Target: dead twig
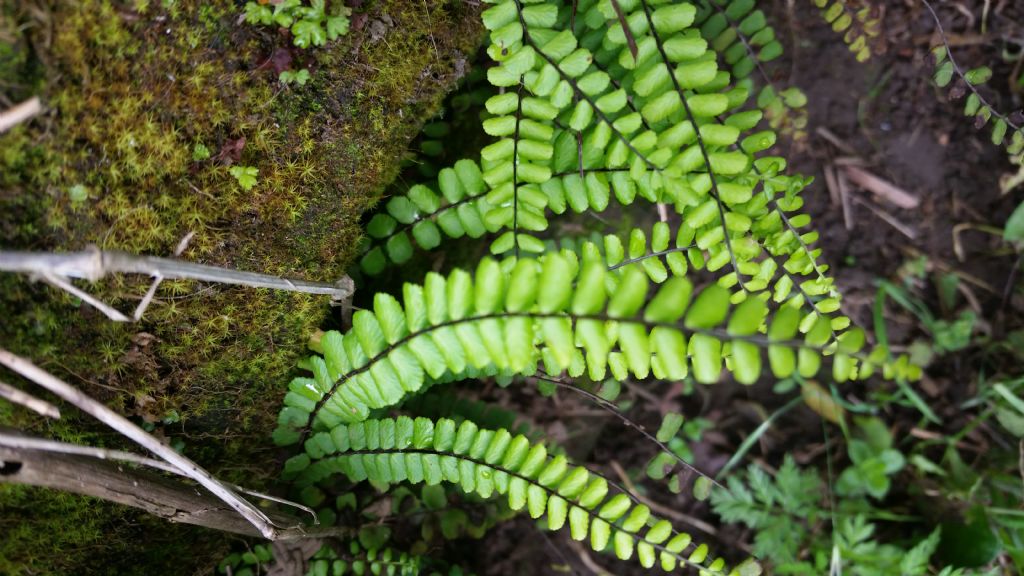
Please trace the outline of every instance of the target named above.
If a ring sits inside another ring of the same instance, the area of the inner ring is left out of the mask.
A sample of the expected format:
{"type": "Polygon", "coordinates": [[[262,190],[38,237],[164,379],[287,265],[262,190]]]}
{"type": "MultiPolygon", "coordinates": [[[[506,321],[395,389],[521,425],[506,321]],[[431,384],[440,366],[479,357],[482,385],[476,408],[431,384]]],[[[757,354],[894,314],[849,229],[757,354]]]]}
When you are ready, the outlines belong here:
{"type": "Polygon", "coordinates": [[[916,232],[889,213],[867,201],[854,196],[853,200],[858,204],[867,208],[878,217],[890,225],[906,237],[912,240],[916,238],[916,232]]]}
{"type": "Polygon", "coordinates": [[[0,381],[0,398],[3,398],[13,403],[22,405],[43,416],[55,419],[59,419],[61,415],[59,409],[55,406],[47,402],[37,398],[4,382],[0,381]]]}
{"type": "Polygon", "coordinates": [[[847,178],[844,173],[837,169],[834,170],[837,190],[841,205],[843,214],[845,228],[849,231],[854,229],[854,218],[851,203],[851,194],[849,188],[849,183],[847,178]]]}
{"type": "Polygon", "coordinates": [[[278,532],[269,518],[251,503],[241,498],[230,489],[190,459],[166,445],[124,417],[75,388],[38,367],[29,361],[0,348],[0,364],[36,383],[100,421],[162,459],[201,485],[253,525],[266,538],[272,540],[277,538],[278,532]]]}
{"type": "Polygon", "coordinates": [[[155,279],[134,314],[137,321],[152,299],[159,282],[165,279],[188,279],[261,288],[267,288],[313,294],[331,295],[333,302],[343,305],[351,300],[354,290],[354,282],[347,275],[335,283],[295,280],[269,275],[189,262],[175,258],[135,255],[117,251],[102,251],[94,246],[80,252],[63,253],[0,251],[0,271],[25,273],[41,279],[82,299],[116,321],[130,321],[127,316],[71,284],[69,278],[79,278],[94,282],[112,273],[145,274],[155,279]]]}
{"type": "Polygon", "coordinates": [[[33,97],[28,100],[14,106],[4,111],[0,112],[0,133],[3,133],[41,113],[43,109],[40,99],[37,97],[33,97]]]}
{"type": "Polygon", "coordinates": [[[261,288],[268,288],[314,294],[329,295],[339,299],[352,295],[351,281],[347,276],[335,283],[293,280],[265,274],[242,271],[189,262],[178,259],[135,255],[117,251],[102,251],[93,246],[83,251],[71,253],[60,253],[0,251],[0,270],[27,273],[37,273],[48,272],[55,275],[96,281],[112,273],[133,273],[154,276],[160,275],[165,279],[188,279],[261,288]]]}
{"type": "MultiPolygon", "coordinates": [[[[4,462],[4,473],[0,475],[0,484],[12,484],[45,488],[93,497],[117,504],[133,507],[173,522],[197,525],[217,530],[257,537],[262,536],[259,530],[206,490],[191,484],[148,471],[94,458],[45,451],[13,449],[0,445],[0,461],[4,462]]],[[[295,518],[271,512],[272,516],[280,522],[297,522],[295,518]]]]}
{"type": "Polygon", "coordinates": [[[842,169],[849,180],[856,185],[861,187],[903,209],[916,209],[920,203],[919,199],[896,185],[875,175],[862,168],[851,165],[843,165],[842,169]]]}
{"type": "Polygon", "coordinates": [[[856,149],[850,145],[829,129],[826,127],[823,126],[816,128],[815,133],[832,144],[838,149],[847,155],[857,156],[856,149]]]}
{"type": "Polygon", "coordinates": [[[129,318],[119,311],[75,286],[64,277],[44,271],[37,274],[43,281],[57,288],[65,291],[75,296],[100,311],[110,319],[116,322],[128,322],[129,318]]]}
{"type": "Polygon", "coordinates": [[[594,574],[597,576],[611,576],[612,573],[597,563],[589,553],[585,546],[574,540],[569,540],[569,544],[577,555],[584,566],[594,574]]]}
{"type": "MultiPolygon", "coordinates": [[[[180,476],[185,476],[181,470],[160,460],[145,457],[128,451],[116,450],[87,446],[83,446],[56,441],[4,433],[0,431],[0,447],[4,447],[19,450],[31,450],[90,457],[103,460],[120,461],[156,469],[180,476]]],[[[248,495],[289,506],[299,509],[311,515],[316,525],[320,523],[314,510],[298,503],[241,487],[233,484],[225,483],[233,488],[248,495]]]]}

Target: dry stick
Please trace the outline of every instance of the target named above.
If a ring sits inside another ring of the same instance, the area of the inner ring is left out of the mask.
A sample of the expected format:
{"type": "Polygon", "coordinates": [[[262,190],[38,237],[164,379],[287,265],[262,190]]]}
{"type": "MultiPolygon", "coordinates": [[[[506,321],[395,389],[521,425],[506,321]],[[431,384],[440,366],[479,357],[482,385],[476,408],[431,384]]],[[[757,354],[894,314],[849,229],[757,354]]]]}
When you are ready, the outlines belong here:
{"type": "Polygon", "coordinates": [[[56,406],[33,396],[4,382],[0,381],[0,398],[3,398],[13,403],[22,405],[46,417],[57,419],[61,417],[59,410],[56,406]]]}
{"type": "Polygon", "coordinates": [[[844,171],[847,178],[855,184],[872,193],[887,200],[900,208],[908,210],[916,209],[921,202],[918,198],[890,182],[854,165],[841,165],[840,169],[844,171]]]}
{"type": "MultiPolygon", "coordinates": [[[[569,539],[568,544],[578,556],[582,564],[596,576],[609,576],[612,574],[597,563],[589,553],[585,546],[575,540],[569,539]]],[[[579,573],[570,565],[575,576],[579,573]]],[[[540,533],[547,538],[547,535],[543,532],[540,533]]]]}
{"type": "Polygon", "coordinates": [[[885,210],[855,196],[853,200],[858,204],[867,208],[879,218],[890,225],[903,235],[912,240],[916,239],[916,232],[903,223],[894,216],[890,214],[885,210]]]}
{"type": "Polygon", "coordinates": [[[832,165],[832,171],[835,178],[842,209],[844,220],[844,225],[848,231],[852,231],[855,225],[848,179],[838,168],[832,165]]]}
{"type": "Polygon", "coordinates": [[[241,271],[194,263],[172,258],[134,255],[117,251],[101,251],[93,246],[84,251],[71,253],[60,253],[0,251],[0,271],[27,273],[70,293],[99,310],[114,322],[138,321],[154,297],[158,287],[164,279],[190,279],[262,288],[269,288],[306,293],[331,295],[333,303],[347,303],[354,292],[354,282],[346,275],[335,284],[288,279],[270,275],[241,271]],[[96,281],[111,273],[136,273],[150,275],[154,280],[131,318],[73,285],[67,278],[81,278],[96,281]]]}
{"type": "Polygon", "coordinates": [[[279,534],[268,517],[251,503],[242,499],[230,489],[190,459],[177,452],[114,411],[28,361],[0,348],[0,363],[50,391],[138,444],[177,468],[185,475],[197,482],[233,509],[255,527],[266,539],[274,540],[279,534]]]}
{"type": "Polygon", "coordinates": [[[178,475],[182,474],[177,468],[162,461],[142,456],[131,452],[94,447],[77,445],[56,441],[4,433],[0,430],[0,446],[14,450],[25,450],[51,452],[79,456],[84,456],[102,460],[120,461],[145,466],[178,475]]]}
{"type": "MultiPolygon", "coordinates": [[[[133,313],[132,319],[136,322],[140,321],[144,313],[155,297],[158,288],[164,279],[163,275],[156,274],[149,288],[133,313]]],[[[184,251],[196,232],[190,231],[180,240],[173,254],[175,257],[179,257],[184,251]]]]}
{"type": "Polygon", "coordinates": [[[189,262],[178,259],[135,255],[117,251],[102,251],[94,246],[81,252],[63,253],[0,251],[0,271],[8,271],[35,274],[47,274],[96,281],[111,273],[135,273],[153,276],[161,276],[165,279],[189,279],[260,288],[270,288],[304,293],[329,295],[340,301],[352,295],[354,288],[351,280],[347,275],[336,283],[293,280],[265,274],[242,271],[189,262]]]}
{"type": "Polygon", "coordinates": [[[11,108],[0,113],[0,133],[3,133],[19,124],[24,122],[41,113],[43,109],[40,99],[36,96],[26,101],[16,105],[11,108]]]}
{"type": "MultiPolygon", "coordinates": [[[[256,537],[262,536],[259,530],[218,499],[198,487],[144,470],[131,468],[99,459],[44,451],[18,450],[0,446],[0,460],[5,464],[0,472],[0,483],[34,486],[94,497],[110,502],[133,507],[173,522],[192,524],[212,529],[256,537]]],[[[280,514],[272,514],[277,521],[288,522],[295,519],[280,514]]]]}
{"type": "MultiPolygon", "coordinates": [[[[56,453],[90,457],[102,460],[121,461],[157,469],[180,476],[184,476],[181,470],[162,461],[142,456],[126,451],[79,445],[50,440],[3,433],[0,426],[0,446],[12,449],[52,452],[56,453]]],[[[225,483],[235,489],[249,495],[300,509],[310,514],[314,519],[315,523],[319,523],[316,513],[308,507],[291,501],[241,487],[233,484],[225,483]]]]}
{"type": "Polygon", "coordinates": [[[130,319],[119,311],[75,286],[64,277],[45,271],[39,273],[40,278],[49,284],[57,288],[65,291],[80,299],[100,311],[111,320],[117,322],[126,322],[130,319]]]}

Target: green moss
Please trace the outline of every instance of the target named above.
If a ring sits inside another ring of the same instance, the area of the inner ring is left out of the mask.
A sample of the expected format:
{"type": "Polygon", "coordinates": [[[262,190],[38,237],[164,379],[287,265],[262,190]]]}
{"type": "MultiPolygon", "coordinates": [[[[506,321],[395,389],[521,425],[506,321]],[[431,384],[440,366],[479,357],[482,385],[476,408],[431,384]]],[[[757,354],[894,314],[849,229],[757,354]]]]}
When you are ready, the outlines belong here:
{"type": "Polygon", "coordinates": [[[192,526],[171,524],[159,519],[133,513],[122,507],[94,499],[35,488],[0,485],[0,500],[3,512],[0,516],[0,530],[5,535],[0,541],[0,574],[150,574],[159,573],[148,567],[165,565],[169,574],[190,573],[184,561],[176,565],[169,563],[167,548],[203,558],[217,558],[227,553],[230,545],[221,535],[192,526]],[[50,527],[44,531],[39,525],[50,527]]]}
{"type": "MultiPolygon", "coordinates": [[[[376,203],[423,119],[433,114],[482,36],[476,13],[461,2],[366,2],[367,25],[323,49],[295,54],[294,66],[307,66],[314,75],[306,86],[283,87],[264,62],[289,41],[270,31],[238,23],[236,3],[230,1],[118,2],[95,0],[59,3],[47,13],[29,12],[16,0],[0,0],[0,19],[17,25],[0,28],[0,71],[12,71],[13,86],[0,85],[8,99],[39,93],[52,112],[0,137],[0,245],[13,248],[76,250],[88,245],[168,256],[182,237],[194,232],[185,259],[329,282],[341,276],[356,253],[361,213],[376,203]],[[228,172],[230,155],[244,138],[236,163],[260,169],[256,186],[246,193],[228,172]],[[196,143],[208,147],[213,156],[199,161],[192,157],[196,143]],[[84,186],[89,198],[73,201],[68,190],[84,186]]],[[[279,468],[268,439],[288,378],[309,334],[329,320],[327,298],[175,281],[163,283],[142,324],[115,324],[70,296],[22,277],[0,275],[0,339],[5,347],[31,358],[128,416],[154,423],[161,434],[184,441],[186,453],[225,477],[258,489],[276,476],[279,468]],[[180,423],[160,422],[171,410],[180,415],[180,423]]],[[[134,525],[144,521],[158,541],[187,529],[167,528],[116,507],[81,504],[84,500],[29,490],[0,493],[0,524],[18,521],[33,504],[53,511],[49,524],[30,528],[0,552],[13,565],[23,562],[35,573],[88,573],[103,560],[78,564],[73,553],[47,561],[40,549],[73,549],[100,532],[105,533],[101,556],[125,550],[134,525]],[[97,515],[95,524],[80,523],[83,534],[62,528],[86,509],[97,515]]],[[[95,424],[71,412],[57,424],[45,424],[25,411],[0,410],[0,424],[15,425],[41,435],[99,445],[119,442],[95,424]]],[[[121,310],[131,311],[149,283],[145,278],[115,277],[88,288],[121,310]]],[[[189,538],[179,538],[183,544],[166,549],[168,563],[185,553],[189,538]]],[[[136,567],[150,574],[169,567],[151,558],[153,564],[136,567]]],[[[190,571],[177,564],[172,573],[190,571]]]]}

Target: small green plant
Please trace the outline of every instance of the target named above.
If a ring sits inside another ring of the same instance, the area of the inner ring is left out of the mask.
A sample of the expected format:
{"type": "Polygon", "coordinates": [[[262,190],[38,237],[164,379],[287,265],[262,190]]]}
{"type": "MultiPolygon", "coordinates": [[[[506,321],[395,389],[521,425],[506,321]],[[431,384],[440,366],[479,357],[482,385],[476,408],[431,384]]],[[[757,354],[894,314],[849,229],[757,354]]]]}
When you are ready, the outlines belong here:
{"type": "Polygon", "coordinates": [[[245,6],[245,18],[248,23],[286,28],[291,31],[294,45],[300,48],[323,46],[348,32],[351,9],[336,0],[332,1],[330,10],[325,0],[311,0],[308,4],[301,0],[283,0],[269,5],[249,1],[245,6]]]}
{"type": "MultiPolygon", "coordinates": [[[[744,475],[730,477],[727,490],[712,490],[710,500],[715,512],[726,522],[741,523],[755,530],[754,555],[773,559],[776,574],[851,574],[859,576],[926,576],[930,562],[939,544],[940,532],[937,528],[925,537],[910,541],[907,546],[879,542],[876,524],[869,519],[874,516],[885,516],[866,501],[850,493],[834,504],[827,502],[824,483],[816,471],[800,469],[792,458],[788,456],[773,478],[756,465],[751,465],[744,475]],[[835,521],[832,531],[824,528],[835,521]]],[[[860,466],[854,465],[845,471],[855,470],[858,475],[860,466]]]]}
{"type": "Polygon", "coordinates": [[[192,151],[192,157],[193,161],[197,162],[201,162],[210,158],[211,154],[209,148],[202,143],[198,142],[194,144],[192,151]]]}
{"type": "Polygon", "coordinates": [[[799,469],[793,459],[788,456],[773,479],[759,467],[751,465],[744,475],[732,475],[727,482],[727,490],[713,490],[710,499],[714,510],[725,522],[742,523],[757,531],[754,541],[754,556],[770,557],[780,567],[795,561],[806,540],[819,523],[829,516],[822,503],[823,483],[816,472],[799,469]]]}
{"type": "Polygon", "coordinates": [[[84,184],[75,184],[68,189],[68,198],[74,203],[80,203],[86,201],[89,196],[89,190],[84,184]]]}
{"type": "Polygon", "coordinates": [[[310,78],[310,73],[308,69],[303,68],[296,71],[290,70],[284,70],[279,75],[279,81],[284,84],[291,84],[293,83],[299,86],[304,86],[310,78]]]}
{"type": "Polygon", "coordinates": [[[251,190],[256,184],[259,170],[257,168],[248,166],[231,166],[229,172],[237,181],[242,188],[247,191],[251,190]]]}
{"type": "Polygon", "coordinates": [[[852,464],[840,474],[835,489],[840,496],[859,496],[866,493],[876,499],[882,499],[888,494],[891,484],[890,477],[903,469],[906,461],[902,453],[892,447],[893,443],[892,436],[882,421],[876,418],[857,418],[857,437],[848,442],[848,453],[852,464]]]}

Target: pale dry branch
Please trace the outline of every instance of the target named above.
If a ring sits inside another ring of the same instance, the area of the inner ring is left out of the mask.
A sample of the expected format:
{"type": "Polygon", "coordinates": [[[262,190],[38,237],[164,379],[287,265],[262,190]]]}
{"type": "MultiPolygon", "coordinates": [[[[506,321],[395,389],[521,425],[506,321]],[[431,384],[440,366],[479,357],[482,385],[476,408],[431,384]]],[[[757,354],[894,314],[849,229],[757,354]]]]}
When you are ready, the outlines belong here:
{"type": "Polygon", "coordinates": [[[102,251],[93,246],[83,251],[67,253],[0,251],[0,270],[32,274],[49,273],[61,276],[96,281],[112,273],[133,273],[168,279],[188,279],[261,288],[268,288],[314,294],[329,295],[339,300],[349,297],[354,291],[351,279],[346,276],[336,283],[295,280],[265,274],[235,270],[190,262],[174,258],[135,255],[117,251],[102,251]]]}
{"type": "Polygon", "coordinates": [[[0,112],[0,134],[5,132],[39,114],[43,111],[42,103],[38,97],[33,97],[4,111],[0,112]]]}
{"type": "Polygon", "coordinates": [[[853,183],[871,192],[877,196],[888,201],[902,209],[916,209],[920,203],[919,199],[896,185],[873,174],[859,167],[851,165],[843,165],[842,169],[849,180],[853,183]]]}
{"type": "Polygon", "coordinates": [[[43,416],[55,419],[59,419],[61,415],[59,409],[55,406],[43,400],[37,398],[0,380],[0,397],[13,403],[22,405],[43,416]]]}
{"type": "Polygon", "coordinates": [[[274,539],[278,532],[269,518],[251,503],[241,498],[230,489],[190,459],[166,445],[124,417],[72,386],[35,365],[29,361],[0,348],[0,364],[43,387],[123,435],[173,466],[208,490],[253,525],[267,539],[274,539]]]}
{"type": "MultiPolygon", "coordinates": [[[[191,524],[249,536],[262,536],[260,530],[207,491],[171,478],[92,457],[43,451],[16,449],[0,446],[0,462],[4,462],[4,473],[0,475],[0,483],[6,483],[41,487],[94,497],[119,504],[135,507],[170,521],[191,524]]],[[[281,515],[272,515],[277,521],[285,522],[290,519],[281,515]]]]}
{"type": "MultiPolygon", "coordinates": [[[[4,433],[0,427],[0,447],[4,447],[18,450],[30,450],[90,457],[102,460],[120,461],[156,469],[180,476],[184,476],[183,472],[177,468],[162,461],[142,456],[128,451],[107,449],[89,446],[83,446],[50,440],[4,433]]],[[[296,508],[310,514],[317,525],[319,521],[314,510],[301,504],[260,492],[247,489],[234,484],[226,483],[230,487],[248,495],[296,508]]]]}
{"type": "Polygon", "coordinates": [[[870,202],[854,196],[854,201],[858,204],[867,208],[879,218],[890,225],[902,234],[911,240],[916,239],[916,234],[915,230],[906,225],[897,218],[881,208],[874,205],[870,202]]]}
{"type": "MultiPolygon", "coordinates": [[[[107,501],[137,508],[173,522],[192,524],[212,529],[257,537],[264,535],[261,531],[231,508],[202,488],[146,471],[95,458],[49,451],[13,449],[0,445],[0,483],[16,484],[41,487],[94,497],[107,501]]],[[[334,537],[352,537],[352,529],[341,527],[319,527],[307,528],[299,526],[286,530],[278,530],[275,534],[275,542],[334,537]]],[[[271,511],[267,514],[278,524],[295,524],[299,521],[293,516],[271,511]]]]}
{"type": "Polygon", "coordinates": [[[14,450],[28,450],[59,453],[64,454],[89,457],[102,460],[121,461],[157,469],[174,474],[180,475],[180,470],[160,460],[145,457],[131,452],[70,444],[62,442],[5,433],[0,430],[0,446],[14,450]]]}
{"type": "Polygon", "coordinates": [[[160,282],[165,279],[186,279],[331,296],[334,303],[344,305],[349,303],[354,292],[354,282],[347,275],[335,283],[295,280],[259,273],[249,272],[190,262],[175,258],[135,255],[117,251],[102,251],[94,246],[79,252],[64,253],[0,251],[0,271],[23,273],[43,280],[78,297],[99,310],[113,321],[131,321],[129,317],[71,284],[69,279],[76,278],[95,282],[113,273],[144,274],[155,279],[132,316],[137,322],[153,298],[160,282]]]}
{"type": "Polygon", "coordinates": [[[39,273],[39,277],[48,284],[72,294],[101,312],[111,320],[118,322],[126,322],[130,319],[119,311],[75,286],[68,280],[65,277],[44,271],[39,273]]]}

